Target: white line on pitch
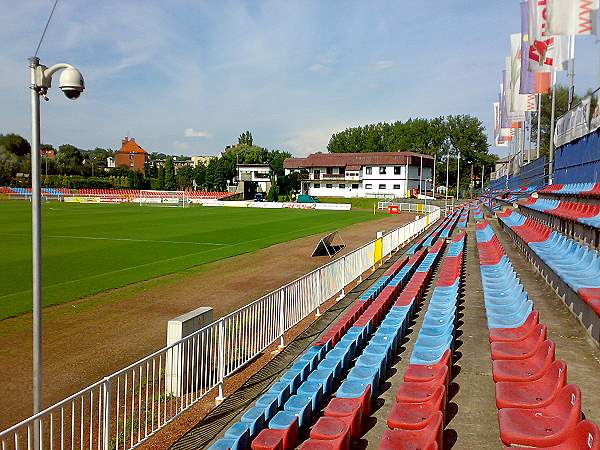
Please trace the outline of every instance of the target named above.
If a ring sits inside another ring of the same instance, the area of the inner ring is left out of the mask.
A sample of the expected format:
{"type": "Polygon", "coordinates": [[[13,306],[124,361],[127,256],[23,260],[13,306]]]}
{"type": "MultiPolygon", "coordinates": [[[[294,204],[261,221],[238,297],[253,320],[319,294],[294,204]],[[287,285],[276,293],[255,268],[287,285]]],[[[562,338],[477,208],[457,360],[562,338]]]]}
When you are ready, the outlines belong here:
{"type": "MultiPolygon", "coordinates": [[[[43,235],[43,238],[73,239],[92,240],[122,241],[129,242],[152,243],[186,244],[199,245],[226,246],[230,246],[233,244],[215,243],[208,242],[186,241],[160,240],[135,239],[133,238],[125,238],[103,237],[83,236],[61,235],[43,235]]],[[[10,234],[7,236],[27,236],[29,235],[23,234],[10,234]]]]}

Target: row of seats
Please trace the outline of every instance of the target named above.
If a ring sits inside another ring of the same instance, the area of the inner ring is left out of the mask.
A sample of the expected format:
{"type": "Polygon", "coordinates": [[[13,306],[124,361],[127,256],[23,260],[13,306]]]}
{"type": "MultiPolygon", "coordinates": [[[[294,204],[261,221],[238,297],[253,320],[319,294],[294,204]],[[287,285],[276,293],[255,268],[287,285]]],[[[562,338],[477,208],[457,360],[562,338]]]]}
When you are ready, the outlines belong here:
{"type": "Polygon", "coordinates": [[[484,214],[480,204],[478,203],[480,202],[476,202],[472,208],[473,210],[473,216],[475,220],[483,220],[484,216],[484,214]]]}
{"type": "Polygon", "coordinates": [[[458,228],[466,229],[468,221],[469,217],[469,208],[464,208],[461,213],[458,222],[458,228]]]}
{"type": "Polygon", "coordinates": [[[222,439],[213,444],[212,449],[222,449],[241,450],[250,448],[251,442],[254,448],[291,448],[297,444],[299,432],[306,432],[313,416],[316,416],[322,407],[323,398],[331,394],[334,380],[339,381],[342,371],[347,369],[357,347],[365,342],[370,323],[357,323],[358,319],[367,317],[375,321],[380,317],[373,313],[381,309],[382,299],[389,296],[389,289],[384,293],[388,286],[393,284],[392,293],[400,288],[414,272],[427,251],[423,250],[407,259],[403,258],[398,261],[380,277],[336,323],[299,358],[269,390],[258,399],[255,406],[242,415],[241,420],[230,427],[222,439]]]}
{"type": "Polygon", "coordinates": [[[577,385],[567,384],[567,367],[565,361],[555,360],[555,343],[546,337],[547,327],[539,321],[539,316],[503,248],[489,223],[484,222],[477,225],[476,237],[480,260],[480,268],[484,293],[484,302],[489,330],[489,340],[491,344],[492,370],[495,385],[501,441],[509,448],[517,448],[588,449],[600,450],[600,430],[592,421],[581,421],[581,394],[577,385]]]}
{"type": "Polygon", "coordinates": [[[463,266],[466,234],[462,232],[455,237],[450,245],[439,275],[410,359],[410,363],[404,376],[404,381],[396,391],[395,400],[387,420],[388,430],[385,431],[380,444],[380,450],[402,449],[441,449],[444,418],[452,363],[452,353],[457,317],[457,306],[463,266]]]}
{"type": "Polygon", "coordinates": [[[544,198],[535,198],[531,197],[518,203],[522,206],[557,217],[568,220],[578,222],[596,228],[600,228],[600,204],[590,204],[578,202],[544,198]]]}
{"type": "MultiPolygon", "coordinates": [[[[105,196],[110,196],[122,198],[131,198],[140,197],[142,191],[129,189],[108,189],[86,188],[76,189],[54,188],[42,188],[42,195],[59,197],[67,195],[81,195],[92,196],[96,195],[105,196]]],[[[191,191],[185,192],[185,196],[189,198],[220,199],[233,195],[227,192],[191,191]]],[[[31,188],[13,187],[0,187],[0,194],[23,196],[27,197],[31,195],[31,188]]],[[[161,198],[171,196],[162,191],[150,191],[143,191],[143,197],[159,197],[161,198]]],[[[178,190],[178,196],[183,197],[184,193],[178,190]]]]}
{"type": "Polygon", "coordinates": [[[591,182],[589,183],[554,184],[549,185],[537,192],[542,194],[555,195],[569,195],[583,197],[600,197],[600,183],[595,183],[591,182]]]}
{"type": "Polygon", "coordinates": [[[532,251],[586,303],[600,317],[600,257],[597,252],[577,242],[541,223],[532,218],[528,218],[515,211],[508,210],[503,213],[498,213],[499,219],[517,234],[532,251]]]}
{"type": "Polygon", "coordinates": [[[423,246],[428,247],[432,246],[437,239],[444,237],[443,234],[446,234],[445,238],[447,238],[455,226],[459,217],[460,212],[458,210],[445,217],[443,221],[428,234],[423,241],[423,246]]]}

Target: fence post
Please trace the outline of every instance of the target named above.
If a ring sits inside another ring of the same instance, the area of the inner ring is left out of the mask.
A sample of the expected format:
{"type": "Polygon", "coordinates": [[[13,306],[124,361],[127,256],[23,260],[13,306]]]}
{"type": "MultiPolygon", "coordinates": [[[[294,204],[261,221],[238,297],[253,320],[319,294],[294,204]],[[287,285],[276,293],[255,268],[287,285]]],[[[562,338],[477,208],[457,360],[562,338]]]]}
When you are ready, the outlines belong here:
{"type": "Polygon", "coordinates": [[[112,413],[111,408],[112,386],[112,378],[106,377],[104,381],[103,388],[104,421],[103,426],[103,450],[110,450],[111,438],[111,415],[112,413]]]}
{"type": "Polygon", "coordinates": [[[279,319],[280,325],[280,343],[277,349],[282,350],[285,346],[284,336],[285,330],[285,290],[281,288],[280,293],[280,315],[279,319]]]}
{"type": "Polygon", "coordinates": [[[319,268],[317,272],[317,276],[318,294],[317,299],[316,312],[315,316],[319,317],[321,316],[320,307],[323,295],[322,287],[322,283],[321,268],[319,268]]]}
{"type": "Polygon", "coordinates": [[[220,318],[219,323],[219,338],[218,361],[218,374],[219,379],[218,386],[218,394],[215,400],[217,404],[221,403],[224,399],[224,384],[225,362],[225,327],[224,320],[220,318]]]}
{"type": "Polygon", "coordinates": [[[338,301],[342,299],[345,295],[346,277],[346,256],[343,256],[343,262],[342,281],[342,288],[340,294],[338,298],[338,301]]]}

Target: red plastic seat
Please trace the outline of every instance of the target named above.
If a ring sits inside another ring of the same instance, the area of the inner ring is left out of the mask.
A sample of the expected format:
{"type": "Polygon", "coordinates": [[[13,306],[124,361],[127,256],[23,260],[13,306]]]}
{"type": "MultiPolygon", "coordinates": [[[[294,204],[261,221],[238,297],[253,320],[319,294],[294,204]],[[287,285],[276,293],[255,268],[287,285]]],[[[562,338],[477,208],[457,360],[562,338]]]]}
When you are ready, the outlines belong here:
{"type": "Polygon", "coordinates": [[[407,369],[404,376],[404,381],[409,382],[428,382],[443,377],[447,378],[445,384],[447,385],[449,380],[450,350],[447,350],[443,355],[440,361],[434,365],[428,365],[410,364],[407,369]]]}
{"type": "Polygon", "coordinates": [[[445,378],[438,378],[427,382],[404,382],[400,384],[395,396],[396,402],[401,403],[423,403],[428,401],[436,395],[438,387],[443,387],[445,392],[445,378]]]}
{"type": "Polygon", "coordinates": [[[554,360],[555,348],[554,342],[550,340],[546,340],[537,350],[535,354],[528,358],[520,360],[499,360],[493,361],[493,378],[495,382],[504,381],[531,381],[539,379],[543,375],[554,360]]]}
{"type": "Polygon", "coordinates": [[[283,437],[279,430],[267,429],[263,429],[254,439],[251,444],[252,450],[284,450],[283,443],[283,437]]]}
{"type": "Polygon", "coordinates": [[[530,335],[519,341],[515,342],[495,342],[491,343],[492,360],[510,360],[523,359],[531,357],[543,343],[546,338],[547,328],[544,324],[538,324],[530,335]]]}
{"type": "Polygon", "coordinates": [[[348,450],[350,442],[350,427],[345,421],[332,417],[321,417],[314,425],[310,432],[310,438],[321,440],[336,440],[341,442],[340,450],[348,450]]]}
{"type": "Polygon", "coordinates": [[[301,450],[339,450],[343,448],[344,442],[343,437],[335,440],[325,440],[313,439],[311,438],[302,443],[302,445],[298,448],[301,450]]]}
{"type": "Polygon", "coordinates": [[[505,408],[537,408],[545,406],[552,402],[567,382],[567,367],[564,361],[556,360],[552,364],[542,377],[536,380],[527,382],[499,382],[495,384],[496,394],[496,404],[498,409],[505,408]]]}
{"type": "Polygon", "coordinates": [[[445,408],[444,400],[445,390],[445,386],[439,386],[432,397],[422,403],[395,403],[387,419],[388,428],[393,429],[399,428],[408,430],[413,429],[423,429],[428,423],[429,418],[437,411],[443,412],[445,408]]]}
{"type": "MultiPolygon", "coordinates": [[[[600,428],[591,421],[585,420],[579,423],[567,439],[563,442],[557,445],[549,447],[545,447],[546,450],[600,450],[600,428]]],[[[526,450],[526,447],[507,447],[504,449],[519,450],[526,450]]]]}
{"type": "Polygon", "coordinates": [[[581,393],[577,385],[565,385],[554,401],[545,407],[532,409],[510,408],[500,409],[498,413],[501,439],[505,445],[521,445],[533,447],[547,447],[560,444],[570,437],[581,418],[581,393]]]}
{"type": "Polygon", "coordinates": [[[386,430],[384,433],[379,446],[379,450],[436,450],[441,447],[442,439],[442,432],[443,414],[440,412],[435,412],[429,419],[427,425],[423,428],[416,430],[406,430],[402,429],[386,430]]]}
{"type": "Polygon", "coordinates": [[[345,420],[350,425],[350,434],[353,439],[359,439],[362,435],[362,406],[360,398],[332,398],[324,411],[324,417],[333,417],[345,420]]]}
{"type": "Polygon", "coordinates": [[[539,323],[539,313],[534,309],[530,314],[525,322],[520,327],[514,328],[494,328],[489,330],[489,342],[506,342],[519,341],[526,338],[531,333],[535,330],[535,326],[539,323]]]}

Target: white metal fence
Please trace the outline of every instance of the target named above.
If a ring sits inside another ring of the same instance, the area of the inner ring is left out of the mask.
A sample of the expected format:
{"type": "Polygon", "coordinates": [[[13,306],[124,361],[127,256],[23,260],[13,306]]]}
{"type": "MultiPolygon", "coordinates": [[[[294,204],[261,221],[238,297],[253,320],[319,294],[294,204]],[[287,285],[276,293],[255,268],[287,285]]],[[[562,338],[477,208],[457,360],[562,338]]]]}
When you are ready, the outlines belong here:
{"type": "MultiPolygon", "coordinates": [[[[37,449],[104,450],[128,450],[137,446],[215,388],[222,398],[224,378],[243,367],[278,340],[284,345],[284,333],[314,312],[318,312],[321,305],[329,299],[344,292],[344,288],[375,265],[375,240],[328,263],[218,320],[179,341],[156,352],[90,386],[0,433],[1,450],[37,449]]],[[[440,208],[428,206],[427,215],[382,236],[382,256],[386,257],[440,218],[440,208]]],[[[412,205],[405,208],[412,211],[412,205]]]]}

